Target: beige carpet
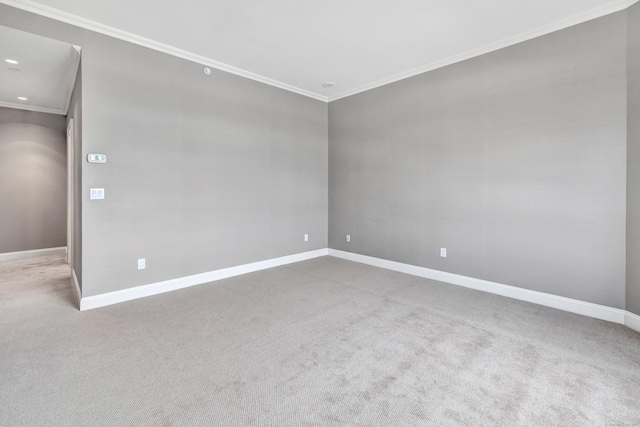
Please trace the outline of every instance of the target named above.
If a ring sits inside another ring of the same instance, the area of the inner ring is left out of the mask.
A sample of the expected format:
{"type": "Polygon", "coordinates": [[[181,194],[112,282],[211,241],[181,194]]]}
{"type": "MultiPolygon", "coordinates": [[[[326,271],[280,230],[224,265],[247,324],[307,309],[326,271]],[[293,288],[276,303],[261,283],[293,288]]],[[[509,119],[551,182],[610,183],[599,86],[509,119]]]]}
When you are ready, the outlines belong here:
{"type": "Polygon", "coordinates": [[[0,263],[0,426],[199,425],[232,426],[418,426],[423,425],[640,426],[640,335],[622,326],[329,257],[325,257],[192,288],[81,313],[74,308],[67,268],[60,257],[43,258],[0,263]]]}

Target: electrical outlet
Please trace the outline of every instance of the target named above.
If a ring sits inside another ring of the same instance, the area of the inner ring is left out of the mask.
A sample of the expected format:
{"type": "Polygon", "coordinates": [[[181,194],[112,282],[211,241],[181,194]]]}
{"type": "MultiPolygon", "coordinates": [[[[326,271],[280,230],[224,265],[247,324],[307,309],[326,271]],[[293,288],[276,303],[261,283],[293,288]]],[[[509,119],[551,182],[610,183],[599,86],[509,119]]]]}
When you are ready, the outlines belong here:
{"type": "Polygon", "coordinates": [[[447,255],[447,249],[445,248],[440,248],[440,255],[441,257],[445,257],[446,259],[447,255]]]}
{"type": "Polygon", "coordinates": [[[351,241],[351,237],[348,233],[346,236],[346,242],[350,242],[351,241]]]}
{"type": "Polygon", "coordinates": [[[144,258],[140,259],[138,259],[138,270],[141,270],[146,268],[146,259],[144,258]]]}
{"type": "Polygon", "coordinates": [[[309,236],[308,234],[304,234],[304,240],[305,242],[309,241],[309,236]]]}

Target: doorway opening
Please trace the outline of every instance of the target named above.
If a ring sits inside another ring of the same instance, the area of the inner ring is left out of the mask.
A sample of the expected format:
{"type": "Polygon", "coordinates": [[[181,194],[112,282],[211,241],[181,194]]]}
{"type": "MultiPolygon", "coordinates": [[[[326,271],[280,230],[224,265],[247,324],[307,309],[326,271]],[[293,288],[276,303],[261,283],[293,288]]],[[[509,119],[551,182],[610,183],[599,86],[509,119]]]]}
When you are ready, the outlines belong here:
{"type": "Polygon", "coordinates": [[[80,296],[80,286],[75,271],[81,264],[81,249],[77,247],[81,233],[79,190],[80,162],[75,153],[80,153],[81,141],[80,125],[81,115],[80,48],[71,44],[7,27],[0,26],[0,103],[0,200],[0,261],[5,261],[57,255],[71,267],[72,286],[77,301],[80,296]]]}

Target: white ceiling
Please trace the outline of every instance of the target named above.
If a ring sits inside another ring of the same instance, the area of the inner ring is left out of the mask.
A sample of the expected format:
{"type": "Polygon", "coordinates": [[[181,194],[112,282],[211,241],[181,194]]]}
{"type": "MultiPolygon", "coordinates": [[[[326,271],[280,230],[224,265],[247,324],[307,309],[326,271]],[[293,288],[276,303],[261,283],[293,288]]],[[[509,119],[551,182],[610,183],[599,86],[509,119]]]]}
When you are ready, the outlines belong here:
{"type": "Polygon", "coordinates": [[[76,48],[69,44],[9,28],[0,26],[0,106],[14,108],[58,114],[66,114],[74,84],[80,56],[76,48]],[[5,59],[16,60],[18,64],[7,63],[5,59]],[[27,99],[20,101],[19,96],[27,99]]]}
{"type": "Polygon", "coordinates": [[[322,0],[184,0],[180,1],[136,0],[87,1],[81,0],[0,0],[4,3],[111,35],[316,98],[329,101],[484,53],[623,9],[638,0],[322,0]],[[328,81],[335,82],[334,88],[326,89],[321,85],[328,81]]]}

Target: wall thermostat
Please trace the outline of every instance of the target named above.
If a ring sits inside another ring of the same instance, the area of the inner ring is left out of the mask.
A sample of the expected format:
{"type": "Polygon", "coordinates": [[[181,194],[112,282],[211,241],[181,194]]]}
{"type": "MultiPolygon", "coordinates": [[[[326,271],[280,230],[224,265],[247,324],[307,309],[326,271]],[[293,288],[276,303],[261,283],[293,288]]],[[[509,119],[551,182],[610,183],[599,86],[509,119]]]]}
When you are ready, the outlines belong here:
{"type": "Polygon", "coordinates": [[[102,164],[106,163],[107,159],[106,155],[102,154],[88,154],[87,157],[87,161],[90,163],[95,163],[102,164]]]}

